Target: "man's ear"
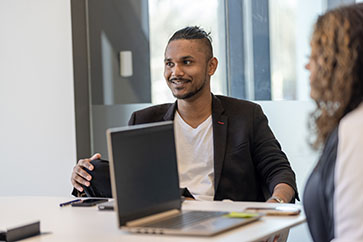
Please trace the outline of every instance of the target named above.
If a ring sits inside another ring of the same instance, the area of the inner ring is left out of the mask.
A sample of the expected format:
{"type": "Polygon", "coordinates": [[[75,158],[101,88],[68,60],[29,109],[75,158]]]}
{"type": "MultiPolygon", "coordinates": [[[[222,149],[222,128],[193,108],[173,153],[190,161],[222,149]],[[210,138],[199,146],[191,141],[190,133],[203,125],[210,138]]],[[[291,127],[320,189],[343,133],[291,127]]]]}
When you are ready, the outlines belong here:
{"type": "Polygon", "coordinates": [[[212,76],[215,72],[217,68],[218,64],[218,62],[217,58],[214,57],[212,58],[208,61],[208,75],[212,76]]]}

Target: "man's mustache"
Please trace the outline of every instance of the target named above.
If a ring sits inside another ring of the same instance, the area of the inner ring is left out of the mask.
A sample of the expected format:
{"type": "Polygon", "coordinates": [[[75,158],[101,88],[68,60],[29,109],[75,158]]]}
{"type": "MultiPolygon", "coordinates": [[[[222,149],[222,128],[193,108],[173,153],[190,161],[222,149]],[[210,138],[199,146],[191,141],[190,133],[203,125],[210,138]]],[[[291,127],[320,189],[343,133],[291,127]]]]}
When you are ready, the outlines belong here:
{"type": "Polygon", "coordinates": [[[172,78],[167,81],[171,82],[176,81],[180,81],[189,82],[190,80],[189,79],[179,78],[172,78]]]}

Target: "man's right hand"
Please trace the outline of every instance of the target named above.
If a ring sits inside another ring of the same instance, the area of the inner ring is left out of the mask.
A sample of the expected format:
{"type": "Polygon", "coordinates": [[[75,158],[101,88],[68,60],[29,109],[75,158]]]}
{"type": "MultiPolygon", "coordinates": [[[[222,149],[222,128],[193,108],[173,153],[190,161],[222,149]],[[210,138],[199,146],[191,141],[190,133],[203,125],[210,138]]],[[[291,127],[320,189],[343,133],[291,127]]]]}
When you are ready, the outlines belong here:
{"type": "Polygon", "coordinates": [[[80,159],[77,163],[77,164],[73,169],[72,175],[71,178],[71,182],[75,189],[76,189],[80,192],[84,192],[83,191],[82,185],[86,186],[90,186],[90,182],[92,178],[90,174],[89,174],[83,169],[85,168],[91,171],[94,169],[94,166],[89,162],[93,160],[100,159],[101,157],[100,153],[95,153],[91,158],[85,159],[80,159]]]}

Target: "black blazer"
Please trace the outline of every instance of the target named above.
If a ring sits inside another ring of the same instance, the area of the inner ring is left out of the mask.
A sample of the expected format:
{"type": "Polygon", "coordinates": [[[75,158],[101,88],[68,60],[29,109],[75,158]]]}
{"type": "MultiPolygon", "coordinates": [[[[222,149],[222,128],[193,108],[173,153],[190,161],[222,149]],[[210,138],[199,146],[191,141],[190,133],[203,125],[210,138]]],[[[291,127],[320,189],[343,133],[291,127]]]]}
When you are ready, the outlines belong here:
{"type": "MultiPolygon", "coordinates": [[[[234,201],[265,201],[272,193],[275,186],[280,183],[285,183],[290,185],[295,191],[295,198],[298,198],[295,176],[286,157],[268,125],[268,121],[259,105],[251,102],[223,96],[218,96],[212,95],[212,114],[214,149],[214,172],[215,200],[230,199],[234,201]]],[[[174,119],[174,115],[177,108],[177,102],[170,104],[165,104],[153,106],[133,113],[129,121],[129,125],[156,122],[174,119]]]]}

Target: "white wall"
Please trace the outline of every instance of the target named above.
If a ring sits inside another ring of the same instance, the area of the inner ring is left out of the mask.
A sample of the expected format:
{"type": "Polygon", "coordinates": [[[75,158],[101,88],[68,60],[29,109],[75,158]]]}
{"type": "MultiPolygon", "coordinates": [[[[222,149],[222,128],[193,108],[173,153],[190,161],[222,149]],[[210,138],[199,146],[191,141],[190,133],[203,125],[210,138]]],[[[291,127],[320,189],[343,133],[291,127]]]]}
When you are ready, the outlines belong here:
{"type": "Polygon", "coordinates": [[[9,195],[67,195],[71,192],[70,176],[71,170],[76,161],[75,126],[73,88],[73,79],[70,1],[58,0],[0,0],[0,196],[9,195]]]}

